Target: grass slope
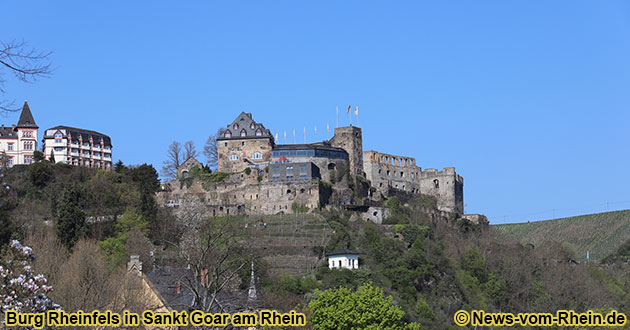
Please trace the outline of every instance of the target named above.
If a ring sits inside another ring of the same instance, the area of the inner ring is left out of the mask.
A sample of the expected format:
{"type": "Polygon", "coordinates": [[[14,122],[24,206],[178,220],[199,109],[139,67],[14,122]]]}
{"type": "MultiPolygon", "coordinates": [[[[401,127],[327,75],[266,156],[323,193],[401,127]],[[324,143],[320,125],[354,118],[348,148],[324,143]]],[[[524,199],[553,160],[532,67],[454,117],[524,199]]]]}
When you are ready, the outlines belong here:
{"type": "Polygon", "coordinates": [[[568,242],[574,245],[577,249],[579,260],[582,261],[586,259],[586,251],[590,250],[590,257],[592,261],[599,261],[611,253],[616,251],[623,243],[630,239],[630,210],[619,211],[593,214],[527,223],[491,225],[491,230],[502,234],[508,238],[516,240],[522,243],[530,243],[537,245],[547,241],[568,242]]]}

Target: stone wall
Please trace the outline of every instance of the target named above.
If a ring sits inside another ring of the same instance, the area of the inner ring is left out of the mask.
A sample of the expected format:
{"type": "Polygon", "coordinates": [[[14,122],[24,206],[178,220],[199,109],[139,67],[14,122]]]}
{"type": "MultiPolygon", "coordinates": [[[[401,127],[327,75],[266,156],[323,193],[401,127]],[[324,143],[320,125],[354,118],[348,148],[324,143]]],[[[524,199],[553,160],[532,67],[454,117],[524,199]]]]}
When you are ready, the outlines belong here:
{"type": "Polygon", "coordinates": [[[332,146],[344,149],[348,154],[349,158],[350,174],[364,176],[364,174],[362,140],[362,133],[361,128],[353,126],[346,127],[337,127],[334,131],[334,136],[330,141],[332,146]]]}
{"type": "Polygon", "coordinates": [[[179,205],[179,209],[194,206],[201,206],[201,211],[207,216],[221,216],[245,214],[250,215],[268,215],[280,213],[292,213],[292,203],[305,206],[312,210],[318,207],[320,199],[319,192],[319,181],[315,180],[296,182],[258,182],[257,178],[258,174],[253,171],[248,175],[243,172],[233,174],[223,182],[214,184],[206,183],[196,180],[188,187],[176,180],[163,184],[163,190],[157,194],[157,202],[163,206],[167,204],[169,200],[175,201],[174,205],[179,205]]]}
{"type": "Polygon", "coordinates": [[[460,215],[464,213],[463,200],[463,178],[456,173],[454,167],[448,167],[441,171],[430,169],[423,170],[417,166],[414,158],[381,153],[374,151],[365,151],[364,156],[364,165],[366,177],[374,188],[386,197],[394,190],[415,194],[422,193],[437,197],[438,209],[450,212],[455,212],[460,215]]]}
{"type": "Polygon", "coordinates": [[[218,165],[218,170],[224,172],[233,173],[242,171],[250,164],[266,164],[271,161],[272,151],[272,141],[268,138],[262,138],[258,139],[252,138],[245,138],[243,139],[226,139],[217,141],[218,165]],[[258,152],[261,154],[262,158],[258,159],[254,159],[254,154],[258,152]],[[238,156],[238,160],[231,160],[230,157],[234,155],[238,156]]]}

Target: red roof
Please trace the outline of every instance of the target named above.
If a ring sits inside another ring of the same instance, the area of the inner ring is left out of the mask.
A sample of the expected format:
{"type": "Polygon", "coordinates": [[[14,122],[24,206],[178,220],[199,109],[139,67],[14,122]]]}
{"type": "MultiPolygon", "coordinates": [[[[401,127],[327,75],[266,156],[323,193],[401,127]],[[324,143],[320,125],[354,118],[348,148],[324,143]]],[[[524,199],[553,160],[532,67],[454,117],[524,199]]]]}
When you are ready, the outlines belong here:
{"type": "Polygon", "coordinates": [[[284,155],[280,155],[282,156],[277,160],[280,161],[288,161],[288,160],[284,155]]]}

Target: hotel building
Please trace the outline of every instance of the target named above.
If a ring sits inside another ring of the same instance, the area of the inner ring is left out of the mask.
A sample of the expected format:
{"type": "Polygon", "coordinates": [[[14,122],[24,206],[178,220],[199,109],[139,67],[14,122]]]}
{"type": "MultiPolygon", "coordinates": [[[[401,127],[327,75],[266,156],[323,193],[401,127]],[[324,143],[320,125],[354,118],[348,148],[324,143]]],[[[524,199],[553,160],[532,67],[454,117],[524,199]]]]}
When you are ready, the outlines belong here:
{"type": "Polygon", "coordinates": [[[60,162],[78,166],[97,168],[112,169],[112,148],[110,136],[94,131],[64,126],[57,126],[46,130],[43,140],[43,150],[45,158],[49,160],[53,154],[55,162],[60,162]]]}

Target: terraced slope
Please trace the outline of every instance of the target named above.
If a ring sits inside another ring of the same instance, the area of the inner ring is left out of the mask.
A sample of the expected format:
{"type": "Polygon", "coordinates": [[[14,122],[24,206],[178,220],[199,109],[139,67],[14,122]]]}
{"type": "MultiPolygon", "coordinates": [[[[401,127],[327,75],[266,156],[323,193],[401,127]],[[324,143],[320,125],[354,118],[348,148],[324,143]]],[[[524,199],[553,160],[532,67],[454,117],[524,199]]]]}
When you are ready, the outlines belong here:
{"type": "Polygon", "coordinates": [[[265,260],[270,263],[270,273],[275,274],[286,273],[292,275],[306,275],[312,273],[322,260],[321,252],[328,241],[333,232],[323,217],[316,214],[300,214],[296,215],[281,215],[250,217],[244,220],[247,224],[247,231],[252,242],[259,250],[265,260]]]}
{"type": "Polygon", "coordinates": [[[576,247],[580,261],[586,260],[586,251],[590,250],[590,257],[592,261],[598,261],[617,250],[619,246],[630,239],[630,210],[609,212],[593,214],[527,223],[491,225],[491,230],[502,234],[509,238],[525,243],[540,244],[546,241],[569,242],[576,247]]]}

